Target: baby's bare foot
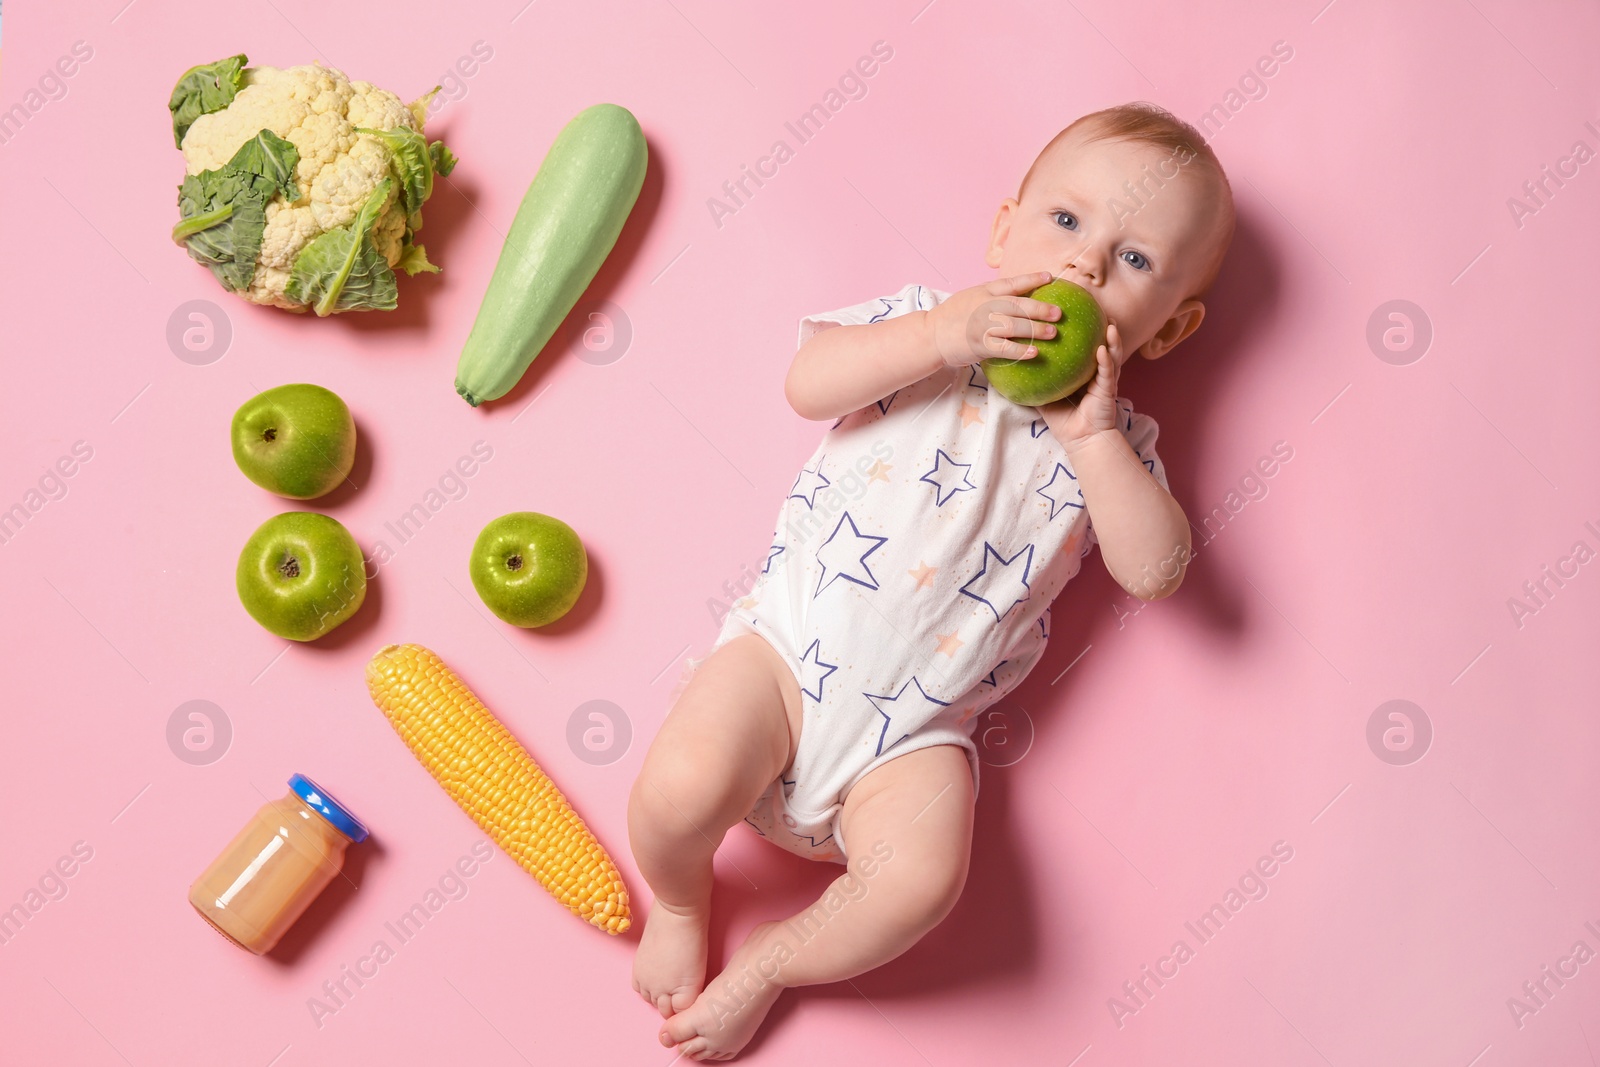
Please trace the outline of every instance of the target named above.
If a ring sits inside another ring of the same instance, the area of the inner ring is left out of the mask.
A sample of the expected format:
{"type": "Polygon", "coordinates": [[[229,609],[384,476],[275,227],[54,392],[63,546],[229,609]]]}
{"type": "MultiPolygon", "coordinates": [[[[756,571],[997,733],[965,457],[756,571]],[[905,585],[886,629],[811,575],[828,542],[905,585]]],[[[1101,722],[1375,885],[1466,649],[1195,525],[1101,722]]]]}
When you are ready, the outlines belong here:
{"type": "Polygon", "coordinates": [[[680,1056],[695,1061],[731,1060],[749,1042],[784,988],[775,980],[777,960],[767,951],[769,931],[781,924],[768,921],[757,926],[735,953],[726,968],[704,989],[689,1008],[672,1015],[658,1036],[664,1046],[677,1046],[680,1056]]]}
{"type": "Polygon", "coordinates": [[[633,988],[665,1018],[690,1006],[703,987],[707,962],[707,937],[709,906],[680,909],[656,899],[651,906],[636,954],[633,972],[633,988]]]}

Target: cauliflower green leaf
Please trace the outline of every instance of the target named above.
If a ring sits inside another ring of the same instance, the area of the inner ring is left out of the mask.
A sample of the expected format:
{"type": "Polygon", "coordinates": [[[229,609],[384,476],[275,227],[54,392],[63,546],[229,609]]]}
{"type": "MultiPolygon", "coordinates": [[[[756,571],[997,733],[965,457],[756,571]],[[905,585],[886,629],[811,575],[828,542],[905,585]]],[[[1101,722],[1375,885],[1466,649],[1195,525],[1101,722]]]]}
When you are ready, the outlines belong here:
{"type": "Polygon", "coordinates": [[[220,172],[204,172],[218,174],[218,191],[228,200],[241,195],[261,193],[264,202],[280,191],[289,202],[298,201],[300,194],[294,173],[300,156],[296,145],[263,128],[257,135],[244,143],[220,172]]]}
{"type": "Polygon", "coordinates": [[[423,223],[421,212],[423,205],[432,195],[435,175],[448,175],[458,161],[441,140],[428,144],[422,132],[406,127],[383,130],[357,127],[355,132],[375,136],[389,148],[391,155],[391,169],[400,184],[402,204],[407,216],[407,235],[421,229],[423,223]]]}
{"type": "Polygon", "coordinates": [[[213,63],[194,67],[187,71],[176,84],[169,100],[169,110],[172,115],[175,145],[180,148],[187,130],[200,116],[224,109],[229,105],[239,90],[243,71],[248,60],[246,54],[239,54],[213,63]]]}
{"type": "Polygon", "coordinates": [[[405,271],[409,277],[421,272],[434,273],[441,273],[441,268],[428,260],[425,250],[422,245],[407,242],[402,245],[401,257],[395,266],[405,271]]]}
{"type": "Polygon", "coordinates": [[[253,279],[266,222],[264,205],[252,198],[244,198],[199,218],[203,220],[218,219],[214,223],[188,237],[184,242],[192,258],[207,266],[225,289],[236,292],[248,289],[253,279]]]}
{"type": "Polygon", "coordinates": [[[224,167],[187,177],[179,189],[180,222],[172,230],[173,241],[184,244],[193,258],[206,265],[225,288],[236,292],[248,288],[254,277],[265,225],[265,206],[280,190],[290,203],[300,197],[294,173],[300,155],[293,144],[264,129],[240,147],[224,167]]]}
{"type": "Polygon", "coordinates": [[[421,208],[432,192],[434,176],[432,157],[423,134],[408,127],[403,126],[388,130],[355,127],[355,132],[376,137],[388,147],[391,153],[391,170],[399,180],[402,204],[407,216],[407,228],[412,231],[422,227],[421,208]]]}
{"type": "Polygon", "coordinates": [[[434,99],[441,90],[442,86],[438,85],[408,105],[415,121],[416,126],[419,130],[425,127],[427,115],[434,99]]]}
{"type": "Polygon", "coordinates": [[[433,141],[429,147],[429,153],[436,175],[447,176],[451,173],[458,161],[458,157],[447,148],[442,141],[433,141]]]}
{"type": "Polygon", "coordinates": [[[397,305],[397,286],[394,272],[372,242],[372,231],[393,188],[393,178],[385,178],[374,190],[350,224],[324,233],[307,244],[295,259],[285,293],[289,299],[311,306],[318,316],[351,310],[393,310],[397,305]]]}

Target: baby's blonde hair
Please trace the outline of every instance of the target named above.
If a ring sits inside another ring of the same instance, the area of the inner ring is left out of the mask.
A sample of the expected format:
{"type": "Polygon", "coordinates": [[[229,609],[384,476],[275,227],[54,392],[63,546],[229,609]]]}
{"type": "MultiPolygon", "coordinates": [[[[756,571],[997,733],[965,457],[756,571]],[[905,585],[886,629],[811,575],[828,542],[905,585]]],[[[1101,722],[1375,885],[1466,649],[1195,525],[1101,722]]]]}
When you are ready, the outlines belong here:
{"type": "Polygon", "coordinates": [[[1016,198],[1020,201],[1039,162],[1051,149],[1075,131],[1080,131],[1086,141],[1119,139],[1151,145],[1192,156],[1183,168],[1195,170],[1215,184],[1220,210],[1214,227],[1211,253],[1199,275],[1193,297],[1204,294],[1215,280],[1232,240],[1236,217],[1230,184],[1217,156],[1196,128],[1155,104],[1145,101],[1136,101],[1083,115],[1059,132],[1039,153],[1023,178],[1016,198]]]}

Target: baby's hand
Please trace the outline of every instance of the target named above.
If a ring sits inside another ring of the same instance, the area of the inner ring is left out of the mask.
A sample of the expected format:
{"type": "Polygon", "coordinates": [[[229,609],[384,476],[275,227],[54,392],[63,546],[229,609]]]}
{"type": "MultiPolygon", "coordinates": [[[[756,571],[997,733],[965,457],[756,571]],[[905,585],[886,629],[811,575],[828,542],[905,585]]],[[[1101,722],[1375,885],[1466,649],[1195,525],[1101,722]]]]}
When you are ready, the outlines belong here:
{"type": "Polygon", "coordinates": [[[1070,452],[1078,445],[1101,432],[1115,430],[1117,423],[1116,395],[1120,369],[1123,362],[1122,339],[1115,323],[1107,323],[1106,342],[1097,348],[1097,375],[1084,387],[1067,398],[1037,408],[1055,437],[1070,452]]]}
{"type": "Polygon", "coordinates": [[[1055,323],[1062,311],[1054,305],[1024,295],[1051,280],[1051,273],[1043,271],[993,281],[959,291],[927,313],[934,344],[943,363],[949,367],[963,367],[991,357],[1026,359],[1037,355],[1037,348],[1011,338],[1047,339],[1056,335],[1055,323]]]}

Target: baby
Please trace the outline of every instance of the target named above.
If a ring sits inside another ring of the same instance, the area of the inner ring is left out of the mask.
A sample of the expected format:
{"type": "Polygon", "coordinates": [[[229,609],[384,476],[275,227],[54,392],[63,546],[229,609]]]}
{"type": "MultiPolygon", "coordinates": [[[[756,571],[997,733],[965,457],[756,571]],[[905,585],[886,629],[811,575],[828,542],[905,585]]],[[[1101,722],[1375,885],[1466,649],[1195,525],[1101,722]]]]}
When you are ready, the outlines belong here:
{"type": "Polygon", "coordinates": [[[1207,291],[1231,242],[1235,215],[1227,177],[1196,129],[1143,102],[1084,115],[1050,141],[995,217],[985,260],[1000,279],[949,294],[913,284],[888,297],[803,320],[785,395],[801,417],[834,421],[785,498],[763,570],[749,595],[737,602],[652,743],[630,797],[628,817],[633,856],[655,896],[634,962],[633,988],[667,1020],[658,1039],[690,1060],[729,1060],[746,1045],[783,988],[843,981],[899,957],[948,914],[965,885],[978,777],[973,717],[1011,692],[1040,660],[1049,634],[1049,606],[1095,542],[1112,577],[1132,595],[1154,601],[1177,589],[1190,556],[1190,529],[1154,449],[1158,425],[1116,394],[1120,368],[1132,353],[1159,359],[1200,327],[1207,291]],[[817,902],[789,919],[756,925],[715,981],[705,983],[713,856],[728,829],[741,820],[778,847],[846,867],[817,902]],[[1095,378],[1071,397],[1039,408],[1017,406],[989,388],[977,362],[988,357],[1032,358],[1031,340],[1053,337],[1060,309],[1025,295],[1055,276],[1084,286],[1109,320],[1095,378]]]}

